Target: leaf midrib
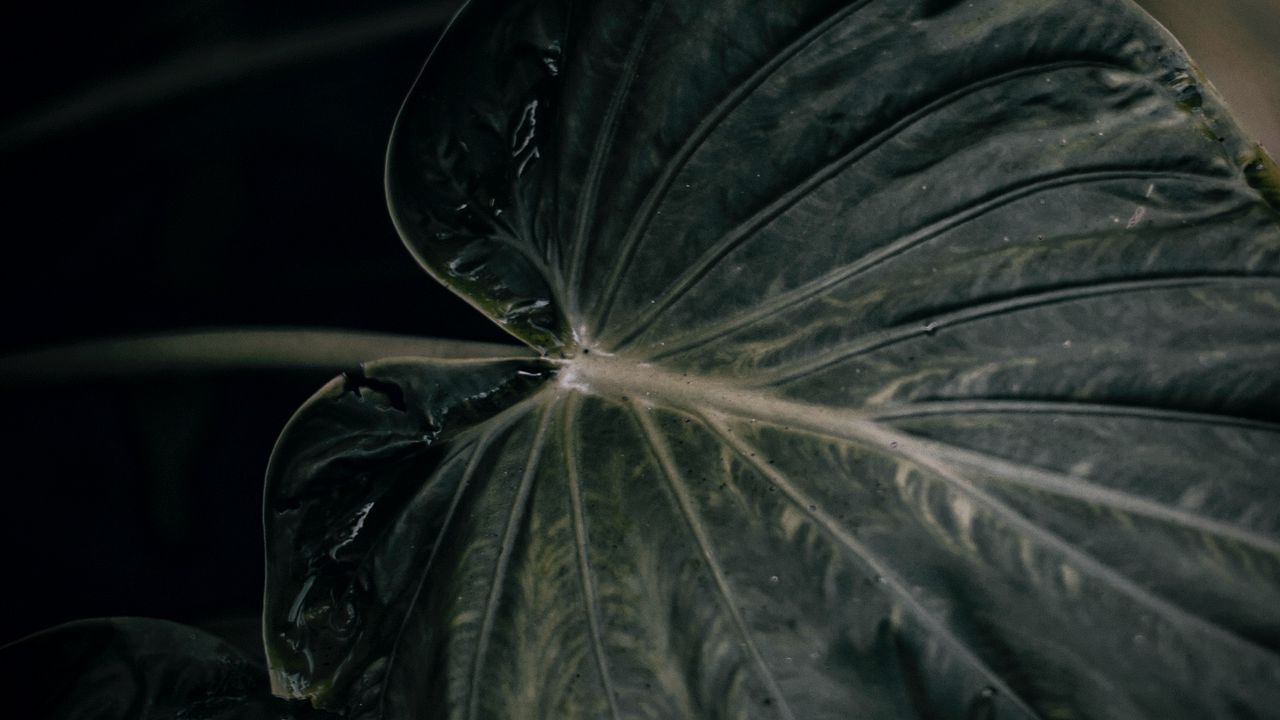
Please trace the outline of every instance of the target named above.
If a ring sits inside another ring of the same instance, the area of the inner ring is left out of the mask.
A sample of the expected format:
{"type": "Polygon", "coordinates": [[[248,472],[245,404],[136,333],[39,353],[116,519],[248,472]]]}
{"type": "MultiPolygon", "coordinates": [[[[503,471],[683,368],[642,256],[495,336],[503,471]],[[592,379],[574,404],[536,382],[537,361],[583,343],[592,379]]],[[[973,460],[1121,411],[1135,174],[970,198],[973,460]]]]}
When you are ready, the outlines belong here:
{"type": "Polygon", "coordinates": [[[983,453],[954,447],[938,441],[921,439],[883,424],[874,413],[862,409],[825,406],[792,400],[767,391],[743,387],[696,374],[680,373],[621,357],[596,353],[553,362],[561,368],[554,386],[548,388],[550,397],[560,397],[570,392],[675,410],[703,419],[709,412],[734,419],[864,445],[937,474],[949,484],[1033,536],[1046,547],[1059,552],[1097,580],[1195,634],[1212,637],[1249,655],[1272,656],[1272,652],[1227,629],[1189,612],[1152,593],[1057,535],[1040,528],[960,474],[960,467],[991,468],[996,478],[1008,481],[1011,467],[1033,475],[1022,483],[1049,492],[1072,490],[1066,496],[1114,505],[1116,509],[1230,537],[1272,552],[1274,541],[1230,524],[1197,516],[1141,498],[1106,489],[1090,488],[1082,492],[1058,476],[1046,481],[1050,473],[983,453]]]}
{"type": "MultiPolygon", "coordinates": [[[[648,405],[663,406],[701,417],[708,412],[791,430],[857,442],[909,461],[921,456],[963,467],[978,468],[1004,481],[1072,499],[1102,504],[1112,508],[1231,539],[1267,553],[1280,555],[1280,543],[1255,531],[1099,485],[1085,478],[1069,477],[970,448],[964,448],[934,439],[922,439],[885,423],[915,405],[861,409],[819,405],[781,397],[768,387],[745,387],[689,373],[675,373],[652,365],[596,354],[561,361],[556,388],[609,398],[638,400],[648,405]]],[[[1225,422],[1230,419],[1253,430],[1278,430],[1270,424],[1207,415],[1135,409],[1129,411],[1166,420],[1225,422]]],[[[1102,406],[1093,405],[1032,403],[1042,411],[1071,412],[1098,412],[1102,406]]],[[[1106,406],[1116,413],[1126,409],[1106,406]]],[[[937,408],[934,403],[920,408],[937,408]]]]}

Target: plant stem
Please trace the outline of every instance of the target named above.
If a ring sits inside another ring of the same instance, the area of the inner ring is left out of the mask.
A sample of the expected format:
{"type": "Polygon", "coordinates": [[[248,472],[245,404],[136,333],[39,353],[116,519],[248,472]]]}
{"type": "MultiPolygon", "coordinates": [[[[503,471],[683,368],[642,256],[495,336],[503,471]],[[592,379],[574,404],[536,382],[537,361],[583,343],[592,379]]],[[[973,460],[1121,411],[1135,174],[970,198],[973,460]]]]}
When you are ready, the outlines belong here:
{"type": "Polygon", "coordinates": [[[69,380],[85,378],[126,377],[150,374],[190,374],[251,369],[320,369],[338,371],[372,359],[400,356],[426,356],[447,359],[532,357],[533,350],[520,346],[329,329],[274,329],[222,328],[124,338],[110,338],[41,349],[0,358],[0,380],[69,380]]]}

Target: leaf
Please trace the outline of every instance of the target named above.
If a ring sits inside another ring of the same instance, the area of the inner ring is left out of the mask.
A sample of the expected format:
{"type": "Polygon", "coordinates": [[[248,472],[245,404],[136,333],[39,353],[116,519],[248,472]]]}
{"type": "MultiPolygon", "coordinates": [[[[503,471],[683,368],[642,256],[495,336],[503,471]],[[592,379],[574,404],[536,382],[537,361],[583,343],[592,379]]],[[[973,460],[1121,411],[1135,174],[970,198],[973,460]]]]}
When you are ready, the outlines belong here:
{"type": "Polygon", "coordinates": [[[262,720],[297,717],[290,707],[270,695],[265,671],[222,640],[198,630],[167,621],[137,618],[110,618],[70,622],[0,648],[0,667],[5,668],[5,705],[11,716],[30,720],[79,718],[135,720],[186,718],[205,720],[262,720]]]}
{"type": "Polygon", "coordinates": [[[1280,244],[1274,165],[1240,135],[1174,40],[1128,2],[715,2],[475,2],[455,19],[403,108],[387,155],[392,213],[409,248],[430,272],[547,357],[493,363],[403,359],[371,364],[323,389],[285,429],[267,477],[267,640],[276,691],[360,718],[1004,718],[1267,717],[1280,702],[1280,244]]]}

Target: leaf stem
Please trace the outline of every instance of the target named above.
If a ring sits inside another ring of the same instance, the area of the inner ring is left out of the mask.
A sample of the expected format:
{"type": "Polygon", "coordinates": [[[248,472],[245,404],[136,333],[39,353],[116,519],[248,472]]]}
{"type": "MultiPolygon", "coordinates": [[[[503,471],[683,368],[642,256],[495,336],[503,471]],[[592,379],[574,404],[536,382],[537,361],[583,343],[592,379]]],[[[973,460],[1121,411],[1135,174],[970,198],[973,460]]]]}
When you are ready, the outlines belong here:
{"type": "Polygon", "coordinates": [[[504,358],[534,356],[533,351],[520,346],[332,329],[270,328],[217,328],[133,337],[101,339],[29,351],[0,358],[0,380],[66,380],[158,374],[192,374],[250,369],[310,369],[338,371],[372,359],[400,356],[423,356],[446,359],[504,358]]]}

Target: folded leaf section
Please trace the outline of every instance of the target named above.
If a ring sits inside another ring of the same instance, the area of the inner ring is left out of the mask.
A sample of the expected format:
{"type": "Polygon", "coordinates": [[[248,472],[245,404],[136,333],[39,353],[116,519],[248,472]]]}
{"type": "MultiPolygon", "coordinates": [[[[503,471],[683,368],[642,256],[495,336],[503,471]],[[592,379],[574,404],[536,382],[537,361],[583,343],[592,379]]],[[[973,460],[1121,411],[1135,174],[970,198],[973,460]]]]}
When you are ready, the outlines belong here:
{"type": "Polygon", "coordinates": [[[494,471],[486,455],[527,412],[530,400],[554,372],[539,360],[457,361],[394,359],[367,364],[332,381],[297,412],[278,442],[268,471],[265,516],[268,557],[265,634],[274,691],[285,696],[311,698],[318,707],[329,707],[331,696],[354,697],[354,706],[377,705],[386,667],[392,663],[404,619],[414,603],[438,600],[426,577],[436,564],[449,561],[440,541],[460,518],[460,506],[494,471]]]}

